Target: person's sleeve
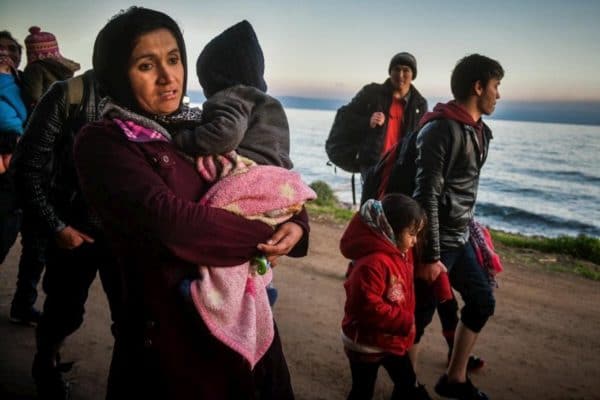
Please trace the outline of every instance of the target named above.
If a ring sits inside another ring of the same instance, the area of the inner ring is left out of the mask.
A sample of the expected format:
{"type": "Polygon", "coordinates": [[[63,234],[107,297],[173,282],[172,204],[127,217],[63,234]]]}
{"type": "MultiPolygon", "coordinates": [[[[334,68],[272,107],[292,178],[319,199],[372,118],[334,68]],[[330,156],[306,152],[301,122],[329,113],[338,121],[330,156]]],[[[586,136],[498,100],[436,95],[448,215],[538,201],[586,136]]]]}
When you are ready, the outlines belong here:
{"type": "Polygon", "coordinates": [[[261,93],[260,97],[255,95],[254,100],[255,105],[251,113],[248,129],[238,147],[238,152],[242,155],[254,161],[260,165],[273,165],[282,167],[290,170],[294,166],[289,156],[290,150],[290,133],[288,121],[284,108],[277,99],[261,93]]]}
{"type": "Polygon", "coordinates": [[[379,267],[363,264],[355,267],[351,274],[348,282],[353,293],[354,298],[353,303],[359,307],[358,317],[358,321],[360,325],[389,334],[405,336],[409,334],[414,323],[414,313],[408,308],[401,305],[388,302],[384,298],[387,287],[387,278],[384,265],[379,267]]]}
{"type": "Polygon", "coordinates": [[[373,88],[372,84],[363,87],[346,106],[343,107],[344,113],[344,120],[347,126],[351,126],[355,129],[359,128],[366,132],[370,127],[370,118],[372,114],[371,110],[373,110],[374,106],[371,102],[373,95],[373,88]]]}
{"type": "Polygon", "coordinates": [[[17,189],[21,200],[27,209],[42,221],[50,232],[57,232],[64,228],[65,224],[58,215],[49,198],[49,183],[54,166],[53,159],[60,156],[54,154],[63,132],[66,116],[66,96],[64,85],[54,84],[35,108],[26,127],[25,131],[16,147],[14,159],[17,189]]]}
{"type": "Polygon", "coordinates": [[[444,167],[450,143],[450,136],[445,128],[436,121],[423,128],[418,134],[416,144],[417,150],[416,167],[415,188],[413,194],[413,198],[418,201],[425,210],[428,218],[427,224],[426,241],[423,257],[425,263],[436,261],[440,259],[439,226],[439,209],[440,199],[444,185],[444,167]]]}
{"type": "Polygon", "coordinates": [[[264,223],[249,220],[224,210],[203,206],[198,203],[177,197],[150,165],[138,145],[96,125],[89,125],[77,136],[74,151],[74,158],[81,186],[85,196],[108,226],[119,226],[130,231],[132,225],[134,232],[147,236],[160,243],[176,257],[190,263],[217,266],[239,265],[258,253],[256,246],[271,237],[273,230],[264,223]]]}
{"type": "Polygon", "coordinates": [[[289,222],[293,222],[297,224],[302,228],[303,232],[303,236],[300,240],[290,252],[287,256],[297,258],[306,256],[308,252],[309,242],[309,238],[310,230],[309,223],[308,214],[305,207],[303,207],[302,211],[290,219],[289,222]]]}
{"type": "Polygon", "coordinates": [[[207,100],[203,105],[202,119],[197,126],[181,128],[173,134],[173,142],[180,150],[193,157],[203,156],[215,154],[222,154],[237,149],[248,128],[249,117],[252,110],[252,103],[234,95],[230,90],[219,92],[207,100]]]}
{"type": "Polygon", "coordinates": [[[18,116],[16,108],[11,104],[3,98],[0,98],[0,137],[3,136],[8,133],[22,133],[23,129],[22,125],[22,121],[18,116]]]}
{"type": "Polygon", "coordinates": [[[12,131],[12,132],[7,131],[0,134],[0,154],[11,154],[14,152],[20,135],[16,132],[12,131]]]}

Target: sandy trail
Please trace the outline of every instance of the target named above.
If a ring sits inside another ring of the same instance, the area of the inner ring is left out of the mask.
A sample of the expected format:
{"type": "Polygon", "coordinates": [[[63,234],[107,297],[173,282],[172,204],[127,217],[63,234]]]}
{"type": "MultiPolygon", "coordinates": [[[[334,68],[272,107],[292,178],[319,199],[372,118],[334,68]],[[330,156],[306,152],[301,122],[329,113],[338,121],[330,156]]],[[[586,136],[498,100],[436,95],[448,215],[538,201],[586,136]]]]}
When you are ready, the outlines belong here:
{"type": "MultiPolygon", "coordinates": [[[[520,266],[518,262],[505,262],[505,272],[501,275],[495,315],[484,329],[475,351],[487,360],[486,368],[473,376],[474,382],[488,393],[492,399],[600,399],[600,283],[567,274],[520,266]]],[[[349,368],[338,336],[343,311],[344,293],[342,285],[346,262],[338,252],[338,242],[342,232],[342,227],[313,221],[310,255],[302,259],[284,259],[275,270],[274,282],[280,292],[275,312],[298,400],[325,399],[329,400],[344,399],[350,386],[349,368]]],[[[74,399],[104,399],[106,376],[112,348],[112,339],[109,333],[107,304],[97,279],[90,294],[84,326],[69,339],[63,357],[78,362],[69,376],[74,382],[74,399]]],[[[8,313],[16,279],[16,267],[20,248],[16,245],[0,270],[0,399],[34,399],[34,386],[29,374],[34,348],[34,329],[9,324],[8,313]]],[[[437,317],[423,339],[419,376],[431,392],[436,379],[443,372],[446,350],[437,317]]],[[[391,383],[385,372],[380,372],[375,399],[387,399],[391,391],[391,383]]]]}

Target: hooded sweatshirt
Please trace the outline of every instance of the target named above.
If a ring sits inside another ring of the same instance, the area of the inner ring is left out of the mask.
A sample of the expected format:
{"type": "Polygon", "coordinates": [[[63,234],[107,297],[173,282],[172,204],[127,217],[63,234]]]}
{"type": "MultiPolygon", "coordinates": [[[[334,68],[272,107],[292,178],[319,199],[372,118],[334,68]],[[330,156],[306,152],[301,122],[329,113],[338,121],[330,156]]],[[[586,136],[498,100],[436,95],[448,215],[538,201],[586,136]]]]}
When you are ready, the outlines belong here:
{"type": "Polygon", "coordinates": [[[481,144],[483,140],[483,123],[481,119],[478,121],[474,121],[472,117],[465,108],[460,105],[454,100],[447,103],[438,103],[431,112],[424,114],[419,124],[419,129],[420,129],[429,122],[438,119],[449,119],[457,121],[457,122],[471,126],[475,129],[479,143],[481,144]]]}
{"type": "Polygon", "coordinates": [[[383,351],[403,356],[413,343],[415,338],[414,315],[415,304],[413,278],[413,259],[411,250],[403,255],[385,236],[374,231],[362,221],[360,214],[356,214],[343,234],[340,245],[341,253],[347,258],[353,260],[350,264],[344,285],[346,293],[345,315],[342,322],[342,330],[345,336],[357,344],[379,348],[383,351]]]}
{"type": "Polygon", "coordinates": [[[256,35],[250,23],[243,21],[226,30],[208,43],[199,56],[197,62],[197,74],[207,99],[203,106],[202,120],[198,123],[179,128],[173,136],[173,142],[185,153],[193,157],[221,154],[234,150],[261,165],[274,165],[291,169],[292,163],[289,157],[289,126],[285,112],[280,102],[265,93],[267,86],[264,80],[264,57],[256,35]]]}
{"type": "Polygon", "coordinates": [[[0,133],[3,134],[11,132],[20,135],[23,133],[23,126],[27,117],[27,114],[25,106],[21,98],[20,90],[16,82],[14,75],[8,74],[0,73],[0,133]]]}

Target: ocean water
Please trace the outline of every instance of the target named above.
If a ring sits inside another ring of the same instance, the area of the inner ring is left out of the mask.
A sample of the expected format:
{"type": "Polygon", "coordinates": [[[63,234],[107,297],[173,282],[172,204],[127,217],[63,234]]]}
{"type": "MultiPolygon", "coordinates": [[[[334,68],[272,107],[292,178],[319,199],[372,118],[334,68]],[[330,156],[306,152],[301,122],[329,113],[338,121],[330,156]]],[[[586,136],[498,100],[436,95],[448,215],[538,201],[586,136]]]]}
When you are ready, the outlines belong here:
{"type": "MultiPolygon", "coordinates": [[[[600,126],[578,125],[498,120],[486,120],[495,135],[490,146],[490,153],[481,175],[476,215],[479,220],[493,228],[530,235],[541,235],[550,237],[584,234],[600,238],[600,126]]],[[[286,108],[291,132],[291,156],[297,170],[308,183],[321,179],[331,185],[340,200],[352,203],[350,174],[328,165],[324,145],[336,111],[286,108]]],[[[360,180],[357,175],[357,200],[360,199],[360,180]]]]}

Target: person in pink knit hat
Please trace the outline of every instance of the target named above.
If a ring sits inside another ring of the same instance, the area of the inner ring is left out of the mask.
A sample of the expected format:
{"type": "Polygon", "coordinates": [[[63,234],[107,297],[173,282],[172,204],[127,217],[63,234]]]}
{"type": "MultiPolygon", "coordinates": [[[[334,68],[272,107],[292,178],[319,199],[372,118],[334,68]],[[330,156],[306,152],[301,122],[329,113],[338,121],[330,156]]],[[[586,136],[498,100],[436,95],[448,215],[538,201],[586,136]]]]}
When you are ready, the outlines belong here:
{"type": "Polygon", "coordinates": [[[43,32],[40,27],[33,26],[29,28],[29,35],[25,38],[25,43],[27,58],[27,64],[23,74],[23,93],[26,104],[31,110],[52,83],[58,80],[64,80],[73,77],[74,73],[80,69],[80,64],[62,56],[56,37],[51,32],[43,32]]]}

